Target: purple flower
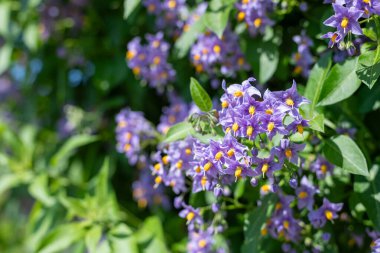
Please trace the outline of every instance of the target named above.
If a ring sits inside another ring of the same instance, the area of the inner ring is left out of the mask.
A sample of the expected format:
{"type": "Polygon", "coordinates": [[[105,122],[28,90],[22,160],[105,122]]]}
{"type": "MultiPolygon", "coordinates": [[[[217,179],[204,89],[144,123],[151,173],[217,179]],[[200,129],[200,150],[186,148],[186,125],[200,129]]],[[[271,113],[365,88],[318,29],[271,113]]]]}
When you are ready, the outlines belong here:
{"type": "Polygon", "coordinates": [[[264,178],[265,174],[268,178],[273,178],[273,173],[281,169],[282,165],[276,162],[275,161],[273,155],[271,155],[267,158],[262,158],[254,157],[253,156],[252,161],[256,166],[256,168],[254,170],[255,177],[256,176],[262,175],[264,178]]]}
{"type": "Polygon", "coordinates": [[[284,158],[288,160],[292,163],[297,165],[298,163],[298,152],[302,151],[305,148],[306,144],[297,144],[292,142],[288,139],[281,139],[280,142],[280,146],[274,148],[274,153],[278,158],[280,161],[284,161],[284,158]]]}
{"type": "Polygon", "coordinates": [[[364,15],[363,16],[367,18],[372,14],[380,15],[380,1],[378,0],[353,0],[353,4],[352,5],[358,9],[364,11],[364,15]]]}
{"type": "Polygon", "coordinates": [[[329,163],[326,159],[321,156],[318,156],[316,160],[312,163],[310,167],[311,171],[312,171],[316,173],[318,179],[323,179],[325,178],[327,174],[332,174],[334,167],[331,163],[329,163]]]}
{"type": "Polygon", "coordinates": [[[328,45],[331,49],[335,44],[338,44],[341,40],[342,42],[343,37],[340,33],[336,32],[329,32],[325,34],[320,38],[327,38],[331,40],[329,42],[328,45]]]}
{"type": "Polygon", "coordinates": [[[237,35],[233,33],[228,26],[223,35],[223,39],[219,39],[214,33],[208,32],[198,37],[196,43],[192,46],[190,56],[191,54],[191,61],[195,67],[196,72],[200,73],[205,72],[213,77],[220,73],[221,74],[227,76],[235,76],[237,71],[247,69],[249,67],[240,48],[237,35]]]}
{"type": "Polygon", "coordinates": [[[325,25],[333,27],[336,27],[339,34],[343,37],[342,39],[350,32],[357,35],[361,35],[362,31],[358,22],[358,20],[364,13],[364,12],[353,7],[348,8],[338,4],[333,4],[333,6],[335,13],[332,17],[328,18],[324,23],[325,25]]]}
{"type": "Polygon", "coordinates": [[[189,234],[189,240],[187,246],[187,252],[192,253],[210,253],[214,242],[213,235],[213,229],[214,228],[210,227],[209,228],[205,230],[191,231],[189,234]]]}
{"type": "Polygon", "coordinates": [[[376,240],[372,243],[371,248],[371,252],[374,253],[380,253],[380,238],[376,240]]]}
{"type": "Polygon", "coordinates": [[[304,177],[301,180],[301,185],[295,191],[297,199],[297,205],[298,209],[308,208],[306,209],[311,210],[312,210],[314,203],[314,196],[318,191],[314,185],[308,180],[306,176],[302,176],[304,177]]]}
{"type": "Polygon", "coordinates": [[[135,76],[141,77],[145,81],[152,87],[156,88],[159,93],[162,93],[165,85],[169,82],[173,81],[175,77],[175,72],[171,65],[167,61],[170,45],[163,40],[163,33],[158,33],[155,35],[146,34],[147,45],[142,45],[139,36],[128,43],[128,49],[126,57],[128,63],[128,67],[131,69],[135,76]]]}
{"type": "Polygon", "coordinates": [[[139,112],[134,112],[127,108],[121,111],[116,117],[117,126],[116,130],[117,148],[118,152],[125,154],[130,164],[133,165],[138,161],[139,156],[141,152],[141,143],[150,139],[154,138],[154,130],[150,123],[144,118],[143,113],[139,112]]]}
{"type": "Polygon", "coordinates": [[[293,41],[298,45],[297,53],[293,54],[293,59],[296,65],[296,69],[295,67],[294,72],[294,73],[299,75],[301,72],[304,77],[308,77],[311,66],[312,65],[314,61],[312,55],[310,51],[310,47],[314,45],[312,41],[306,34],[304,30],[303,30],[301,34],[293,37],[293,41]]]}
{"type": "Polygon", "coordinates": [[[188,225],[190,230],[192,230],[196,225],[200,225],[203,224],[203,220],[199,212],[199,209],[194,209],[192,206],[184,204],[183,205],[184,210],[180,211],[179,215],[181,218],[185,218],[187,221],[187,225],[188,225]]]}
{"type": "Polygon", "coordinates": [[[175,124],[184,120],[188,116],[189,112],[190,106],[186,103],[179,97],[173,93],[169,93],[169,96],[170,104],[168,107],[164,107],[162,116],[160,118],[160,122],[158,126],[157,127],[158,131],[164,134],[166,134],[170,127],[175,124]]]}
{"type": "Polygon", "coordinates": [[[341,210],[343,206],[343,203],[337,203],[337,204],[329,202],[329,200],[325,198],[323,200],[323,204],[319,209],[315,211],[311,211],[308,216],[309,219],[312,224],[315,228],[320,228],[324,226],[327,220],[332,221],[338,217],[337,212],[341,210]]]}

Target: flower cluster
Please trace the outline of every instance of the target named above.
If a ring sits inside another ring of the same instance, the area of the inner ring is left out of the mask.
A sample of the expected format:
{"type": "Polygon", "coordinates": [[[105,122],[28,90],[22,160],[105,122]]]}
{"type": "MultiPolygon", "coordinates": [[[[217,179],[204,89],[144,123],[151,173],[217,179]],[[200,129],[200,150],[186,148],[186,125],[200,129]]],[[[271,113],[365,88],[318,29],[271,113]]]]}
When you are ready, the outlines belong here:
{"type": "Polygon", "coordinates": [[[292,58],[293,58],[294,61],[296,66],[293,72],[297,75],[302,74],[306,79],[309,75],[309,72],[314,61],[313,62],[313,57],[310,51],[310,47],[314,46],[313,45],[313,41],[306,35],[305,31],[302,31],[301,35],[298,35],[293,37],[293,41],[297,44],[297,52],[293,54],[292,58]]]}
{"type": "Polygon", "coordinates": [[[154,138],[155,130],[148,121],[144,118],[143,113],[131,111],[129,108],[125,108],[116,117],[117,126],[116,130],[117,148],[118,152],[125,154],[128,159],[130,165],[135,165],[139,160],[141,156],[141,145],[145,142],[150,140],[154,138]]]}
{"type": "Polygon", "coordinates": [[[337,1],[326,1],[323,3],[330,3],[335,2],[332,4],[335,14],[323,22],[325,25],[336,28],[336,32],[329,32],[321,37],[329,39],[329,47],[334,47],[332,46],[337,45],[340,50],[346,49],[348,54],[351,55],[355,54],[359,50],[355,49],[360,45],[355,45],[352,40],[351,34],[358,35],[362,35],[363,33],[359,21],[360,18],[368,18],[372,15],[380,15],[380,1],[374,0],[354,0],[350,1],[341,0],[337,1]],[[348,37],[347,41],[344,39],[348,37]]]}
{"type": "Polygon", "coordinates": [[[185,6],[186,1],[184,0],[144,0],[143,3],[149,13],[156,15],[156,21],[155,23],[158,29],[163,29],[167,27],[171,28],[175,28],[182,27],[183,23],[180,18],[182,12],[186,11],[186,4],[185,6]]]}
{"type": "Polygon", "coordinates": [[[189,113],[190,107],[187,103],[184,102],[181,98],[176,95],[172,93],[169,96],[170,105],[166,107],[163,108],[162,116],[160,118],[160,122],[157,127],[158,131],[161,133],[166,134],[169,128],[176,123],[180,122],[184,120],[185,120],[189,113]]]}
{"type": "Polygon", "coordinates": [[[126,56],[128,63],[128,65],[136,76],[140,77],[152,87],[156,88],[158,92],[162,93],[164,88],[167,83],[173,81],[175,77],[175,71],[167,61],[170,45],[164,41],[163,33],[158,33],[155,35],[146,35],[147,45],[141,45],[141,38],[137,37],[128,43],[128,50],[126,56]]]}
{"type": "MultiPolygon", "coordinates": [[[[237,35],[232,32],[228,27],[224,33],[222,39],[219,39],[216,34],[209,32],[199,36],[197,42],[191,47],[191,63],[195,66],[196,72],[200,73],[205,72],[213,77],[214,77],[216,73],[220,73],[226,76],[235,76],[236,72],[246,69],[249,67],[239,46],[237,35]]],[[[213,85],[215,89],[217,85],[213,85]]]]}
{"type": "Polygon", "coordinates": [[[243,21],[247,24],[249,31],[252,36],[256,36],[258,34],[263,34],[267,26],[271,26],[275,23],[267,16],[274,10],[275,5],[274,1],[270,0],[259,0],[255,1],[251,0],[243,0],[236,4],[238,11],[237,17],[238,21],[243,21]]]}

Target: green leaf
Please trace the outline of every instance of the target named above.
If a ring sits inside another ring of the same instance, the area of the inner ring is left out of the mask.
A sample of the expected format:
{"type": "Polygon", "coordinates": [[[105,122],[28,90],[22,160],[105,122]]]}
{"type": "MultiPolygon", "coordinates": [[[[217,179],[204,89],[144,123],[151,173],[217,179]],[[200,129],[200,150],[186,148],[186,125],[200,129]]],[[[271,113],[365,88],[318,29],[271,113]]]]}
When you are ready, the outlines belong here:
{"type": "Polygon", "coordinates": [[[309,125],[311,129],[321,132],[324,132],[324,115],[322,114],[317,114],[313,119],[309,121],[309,125]]]}
{"type": "Polygon", "coordinates": [[[127,225],[123,224],[118,224],[116,227],[112,228],[108,236],[113,252],[122,252],[139,253],[138,244],[136,236],[132,233],[132,231],[127,225]]]}
{"type": "Polygon", "coordinates": [[[237,199],[241,198],[243,196],[245,189],[245,184],[246,180],[244,179],[240,179],[235,185],[234,194],[234,198],[237,199]]]}
{"type": "Polygon", "coordinates": [[[330,139],[325,142],[323,148],[323,152],[326,158],[332,163],[342,168],[346,171],[355,174],[366,176],[368,176],[368,169],[366,160],[362,152],[355,142],[349,137],[344,135],[340,135],[330,139]]]}
{"type": "Polygon", "coordinates": [[[95,192],[95,195],[98,201],[99,205],[102,205],[102,203],[106,203],[108,198],[109,198],[109,188],[108,184],[109,176],[110,165],[109,158],[106,158],[103,163],[102,167],[99,174],[98,174],[95,192]]]}
{"type": "Polygon", "coordinates": [[[163,253],[168,253],[169,251],[167,247],[166,247],[164,235],[160,219],[155,216],[147,218],[144,222],[143,227],[135,234],[138,241],[140,245],[142,245],[144,253],[154,253],[158,252],[163,253]]]}
{"type": "Polygon", "coordinates": [[[205,16],[203,16],[200,18],[191,25],[188,30],[182,33],[180,37],[176,40],[174,47],[175,51],[175,55],[179,58],[182,58],[187,55],[188,52],[190,48],[195,42],[197,39],[199,34],[203,33],[205,29],[205,25],[203,20],[205,16]]]}
{"type": "Polygon", "coordinates": [[[201,110],[205,112],[207,112],[211,110],[212,108],[212,100],[204,89],[195,78],[191,78],[190,85],[190,91],[192,98],[194,102],[199,108],[201,110]]]}
{"type": "Polygon", "coordinates": [[[37,252],[42,253],[52,253],[61,252],[66,249],[74,243],[82,239],[85,235],[85,231],[80,224],[76,223],[61,225],[57,227],[43,238],[38,247],[37,252]]]}
{"type": "Polygon", "coordinates": [[[271,29],[267,29],[265,37],[260,37],[255,39],[251,42],[249,42],[247,46],[245,55],[248,61],[251,65],[253,69],[255,75],[259,83],[265,83],[272,77],[276,70],[279,62],[279,50],[280,38],[279,34],[275,34],[271,29]]]}
{"type": "Polygon", "coordinates": [[[181,122],[172,126],[168,131],[163,141],[164,142],[168,143],[183,139],[184,139],[188,136],[194,132],[195,132],[190,122],[181,122]]]}
{"type": "Polygon", "coordinates": [[[60,195],[59,198],[60,203],[68,210],[69,214],[73,215],[74,216],[85,218],[88,216],[88,211],[87,213],[88,206],[86,206],[87,203],[82,199],[78,199],[69,197],[64,195],[60,195]]]}
{"type": "Polygon", "coordinates": [[[316,105],[319,100],[323,85],[331,67],[332,62],[331,57],[331,53],[327,53],[322,56],[312,69],[307,83],[306,88],[304,95],[307,98],[311,101],[311,111],[314,111],[314,109],[316,105]]]}
{"type": "Polygon", "coordinates": [[[374,165],[370,171],[370,173],[368,177],[359,176],[355,176],[354,189],[355,192],[358,193],[360,201],[362,202],[366,209],[368,215],[376,229],[376,230],[380,231],[380,165],[374,165]]]}
{"type": "Polygon", "coordinates": [[[55,203],[55,199],[50,195],[48,183],[48,175],[46,174],[42,174],[38,176],[34,179],[34,181],[30,184],[29,189],[29,193],[36,199],[41,202],[46,206],[51,206],[55,203]]]}
{"type": "Polygon", "coordinates": [[[363,94],[364,93],[361,97],[363,98],[360,105],[359,110],[361,113],[365,113],[375,110],[379,107],[380,103],[380,79],[378,79],[377,82],[377,84],[374,89],[370,90],[369,89],[363,90],[363,94]]]}
{"type": "Polygon", "coordinates": [[[358,64],[358,57],[347,60],[342,64],[335,64],[332,68],[325,81],[322,88],[319,101],[318,106],[330,105],[341,101],[351,96],[359,87],[361,83],[360,79],[357,76],[355,71],[356,71],[358,64]]]}
{"type": "Polygon", "coordinates": [[[6,36],[9,31],[9,25],[11,9],[11,5],[12,3],[8,1],[2,1],[4,2],[0,3],[0,34],[6,36]]]}
{"type": "Polygon", "coordinates": [[[16,174],[4,174],[0,176],[0,195],[3,196],[5,192],[6,191],[12,188],[17,186],[22,183],[22,179],[16,174]]]}
{"type": "Polygon", "coordinates": [[[358,69],[356,73],[359,79],[371,89],[373,87],[380,75],[380,64],[379,60],[380,52],[380,47],[378,46],[376,50],[368,51],[364,53],[359,56],[359,65],[358,69]]]}
{"type": "Polygon", "coordinates": [[[8,44],[4,44],[0,49],[0,75],[5,71],[6,71],[9,66],[11,62],[12,46],[8,44]]]}
{"type": "Polygon", "coordinates": [[[136,8],[139,4],[141,0],[124,0],[124,19],[127,19],[130,15],[136,8]]]}
{"type": "Polygon", "coordinates": [[[221,7],[218,11],[214,12],[207,12],[205,15],[204,22],[207,28],[208,28],[212,31],[221,39],[228,22],[229,12],[230,14],[231,9],[230,7],[224,6],[225,7],[221,7]]]}
{"type": "Polygon", "coordinates": [[[67,141],[64,144],[52,158],[51,157],[50,163],[52,166],[56,166],[65,159],[66,159],[72,154],[75,149],[93,142],[98,140],[99,139],[95,136],[87,135],[77,135],[72,137],[67,141]]]}
{"type": "Polygon", "coordinates": [[[272,194],[268,194],[263,200],[261,206],[256,207],[254,210],[249,213],[247,213],[244,224],[244,242],[241,249],[241,253],[259,253],[261,246],[260,244],[262,236],[261,235],[261,229],[273,210],[273,205],[276,197],[272,194]]]}
{"type": "Polygon", "coordinates": [[[102,230],[101,226],[97,225],[94,225],[87,231],[85,237],[85,241],[87,249],[90,253],[96,252],[96,250],[97,248],[102,235],[102,230]]]}

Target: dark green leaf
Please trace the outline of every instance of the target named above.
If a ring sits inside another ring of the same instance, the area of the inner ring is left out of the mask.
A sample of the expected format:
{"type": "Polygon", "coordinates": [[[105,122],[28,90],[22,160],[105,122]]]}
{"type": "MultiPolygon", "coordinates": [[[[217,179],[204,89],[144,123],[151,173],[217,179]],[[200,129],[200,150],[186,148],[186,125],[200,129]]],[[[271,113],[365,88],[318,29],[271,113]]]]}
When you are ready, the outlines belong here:
{"type": "Polygon", "coordinates": [[[259,83],[264,83],[268,81],[272,77],[276,70],[279,62],[279,45],[280,39],[279,35],[274,33],[272,30],[268,30],[265,37],[259,37],[248,43],[246,50],[246,58],[251,65],[254,71],[254,73],[259,83]]]}
{"type": "Polygon", "coordinates": [[[304,95],[307,98],[311,101],[311,111],[314,111],[315,106],[319,100],[320,95],[327,76],[331,67],[332,62],[331,57],[331,53],[327,53],[322,56],[312,69],[307,83],[306,88],[304,95]]]}
{"type": "Polygon", "coordinates": [[[99,139],[95,136],[87,135],[77,135],[72,137],[67,141],[64,144],[58,151],[51,159],[50,161],[51,165],[56,166],[63,160],[72,154],[73,151],[77,148],[86,145],[95,141],[99,139]]]}
{"type": "Polygon", "coordinates": [[[129,16],[133,11],[137,7],[141,0],[124,0],[124,19],[127,19],[129,16]]]}
{"type": "Polygon", "coordinates": [[[154,253],[158,252],[163,253],[168,253],[169,251],[167,247],[166,247],[164,235],[160,219],[157,217],[153,216],[146,219],[144,223],[142,228],[135,234],[138,241],[141,246],[142,244],[143,252],[146,253],[154,253]]]}
{"type": "Polygon", "coordinates": [[[190,85],[190,91],[192,98],[194,102],[199,108],[201,110],[205,112],[207,112],[211,110],[212,108],[212,100],[204,89],[195,78],[191,78],[190,85]]]}
{"type": "Polygon", "coordinates": [[[355,142],[349,137],[344,135],[340,135],[338,136],[326,141],[323,148],[323,152],[326,158],[332,163],[344,169],[344,170],[353,174],[368,176],[368,169],[366,160],[362,152],[355,142]]]}
{"type": "Polygon", "coordinates": [[[48,178],[47,174],[41,174],[35,178],[29,187],[29,191],[30,193],[33,197],[47,206],[51,206],[55,203],[55,199],[51,196],[50,197],[48,182],[48,178]]]}
{"type": "Polygon", "coordinates": [[[52,253],[61,252],[66,249],[74,243],[79,240],[83,238],[85,234],[85,231],[80,224],[76,223],[69,224],[63,225],[57,227],[43,238],[38,247],[38,253],[52,253]]]}
{"type": "Polygon", "coordinates": [[[102,167],[98,175],[97,180],[95,192],[95,195],[98,201],[99,205],[102,205],[102,203],[106,203],[109,198],[109,188],[108,184],[109,176],[110,165],[109,158],[106,158],[103,163],[102,167]]]}
{"type": "Polygon", "coordinates": [[[359,64],[358,69],[356,73],[359,79],[371,89],[376,82],[380,75],[380,64],[379,60],[380,52],[380,47],[377,47],[377,49],[373,51],[368,51],[359,56],[359,64]]]}
{"type": "Polygon", "coordinates": [[[112,248],[113,252],[124,252],[137,253],[139,252],[137,240],[136,236],[133,234],[131,229],[125,224],[119,224],[111,230],[108,237],[109,237],[110,244],[112,248]]]}
{"type": "Polygon", "coordinates": [[[168,143],[183,139],[195,132],[192,126],[189,122],[181,122],[172,126],[168,131],[163,141],[168,143]]]}
{"type": "Polygon", "coordinates": [[[376,229],[380,231],[380,169],[379,165],[374,165],[370,171],[369,177],[357,176],[355,177],[354,190],[358,194],[361,201],[365,207],[369,217],[373,223],[376,229]]]}
{"type": "Polygon", "coordinates": [[[207,28],[208,28],[212,31],[221,39],[228,22],[228,19],[231,8],[225,6],[215,12],[207,12],[205,15],[204,22],[207,28]]]}
{"type": "Polygon", "coordinates": [[[275,200],[275,195],[271,194],[266,196],[262,202],[261,206],[256,207],[253,211],[247,214],[246,217],[244,227],[244,244],[242,245],[241,252],[244,253],[256,253],[260,252],[261,244],[260,244],[262,236],[261,235],[261,229],[267,219],[271,215],[273,205],[275,200]]]}
{"type": "Polygon", "coordinates": [[[361,83],[360,79],[356,76],[356,71],[358,64],[358,57],[347,60],[342,64],[336,64],[333,66],[324,83],[322,89],[320,96],[318,105],[321,106],[334,104],[343,100],[351,96],[359,87],[361,83]]]}

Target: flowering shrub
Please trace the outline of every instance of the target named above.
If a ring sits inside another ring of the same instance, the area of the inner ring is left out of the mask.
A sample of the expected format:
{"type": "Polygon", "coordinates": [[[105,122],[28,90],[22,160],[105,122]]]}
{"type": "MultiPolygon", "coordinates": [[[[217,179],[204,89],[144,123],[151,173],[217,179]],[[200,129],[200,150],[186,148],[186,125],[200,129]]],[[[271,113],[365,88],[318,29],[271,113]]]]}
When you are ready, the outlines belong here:
{"type": "Polygon", "coordinates": [[[331,252],[380,252],[380,152],[378,124],[380,97],[380,0],[297,1],[291,0],[212,0],[207,2],[175,0],[119,0],[103,1],[71,0],[19,1],[5,0],[0,3],[0,235],[0,252],[100,252],[161,252],[189,253],[266,252],[306,253],[331,252]]]}

